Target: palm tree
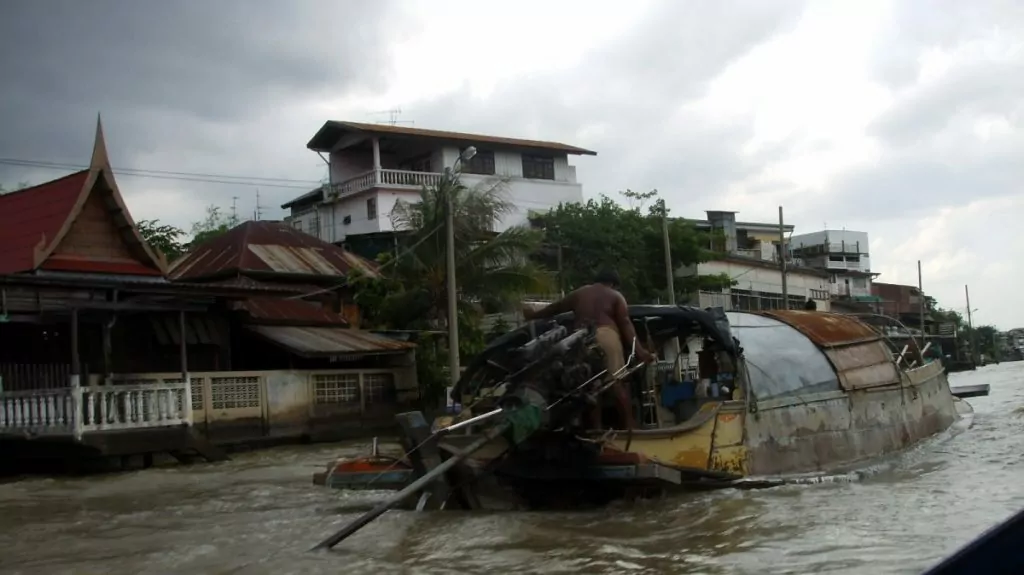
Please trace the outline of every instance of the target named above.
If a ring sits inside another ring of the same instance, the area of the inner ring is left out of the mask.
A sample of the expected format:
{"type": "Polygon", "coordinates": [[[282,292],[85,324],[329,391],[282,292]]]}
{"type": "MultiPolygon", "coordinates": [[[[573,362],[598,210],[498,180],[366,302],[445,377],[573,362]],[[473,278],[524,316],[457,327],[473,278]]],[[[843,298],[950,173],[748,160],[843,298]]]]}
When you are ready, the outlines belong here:
{"type": "Polygon", "coordinates": [[[390,278],[388,293],[384,297],[378,317],[391,325],[412,326],[425,320],[435,328],[444,325],[447,311],[445,233],[446,200],[450,194],[454,217],[456,275],[460,316],[465,317],[478,314],[482,308],[505,307],[523,294],[543,292],[552,286],[552,277],[529,260],[528,256],[540,247],[543,236],[541,232],[521,226],[513,227],[497,234],[492,231],[493,223],[513,210],[515,206],[502,197],[505,182],[498,180],[470,189],[462,184],[457,174],[446,173],[436,185],[422,188],[419,202],[398,201],[391,215],[394,229],[405,231],[404,246],[385,272],[390,278]]]}

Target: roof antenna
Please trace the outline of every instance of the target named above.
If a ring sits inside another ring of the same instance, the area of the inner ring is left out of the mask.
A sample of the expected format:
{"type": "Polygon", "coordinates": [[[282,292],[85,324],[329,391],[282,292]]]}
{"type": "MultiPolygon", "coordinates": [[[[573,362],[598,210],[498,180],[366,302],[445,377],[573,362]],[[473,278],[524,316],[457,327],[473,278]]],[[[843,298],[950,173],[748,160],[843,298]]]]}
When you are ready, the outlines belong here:
{"type": "Polygon", "coordinates": [[[409,124],[414,125],[415,121],[403,120],[397,119],[402,112],[401,108],[395,108],[388,110],[373,112],[370,114],[387,114],[390,118],[386,121],[377,123],[386,123],[391,126],[394,126],[398,124],[409,124]]]}
{"type": "Polygon", "coordinates": [[[233,220],[237,220],[237,200],[240,198],[237,196],[233,196],[232,199],[232,218],[233,220]]]}
{"type": "Polygon", "coordinates": [[[260,204],[260,197],[259,190],[260,189],[256,188],[256,205],[254,211],[254,220],[259,221],[262,214],[262,210],[260,204]]]}

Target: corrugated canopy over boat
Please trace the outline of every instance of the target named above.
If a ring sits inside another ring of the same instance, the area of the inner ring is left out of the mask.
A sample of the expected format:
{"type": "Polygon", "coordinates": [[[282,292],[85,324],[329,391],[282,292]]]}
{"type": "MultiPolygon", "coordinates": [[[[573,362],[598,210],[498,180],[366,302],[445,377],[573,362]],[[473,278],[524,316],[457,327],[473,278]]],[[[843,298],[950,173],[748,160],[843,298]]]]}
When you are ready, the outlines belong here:
{"type": "Polygon", "coordinates": [[[267,275],[344,278],[350,271],[357,269],[370,276],[379,276],[376,264],[344,249],[302,232],[282,222],[268,221],[247,221],[199,246],[172,264],[170,272],[172,279],[192,281],[252,273],[267,275]]]}
{"type": "Polygon", "coordinates": [[[282,326],[251,325],[246,328],[302,357],[327,357],[349,355],[397,354],[407,352],[416,348],[414,343],[394,339],[366,331],[345,328],[282,326]]]}
{"type": "Polygon", "coordinates": [[[758,313],[727,312],[733,333],[743,348],[755,394],[760,398],[802,393],[811,393],[841,388],[848,390],[895,384],[901,379],[889,349],[872,328],[854,317],[828,313],[803,311],[773,311],[758,313]]]}

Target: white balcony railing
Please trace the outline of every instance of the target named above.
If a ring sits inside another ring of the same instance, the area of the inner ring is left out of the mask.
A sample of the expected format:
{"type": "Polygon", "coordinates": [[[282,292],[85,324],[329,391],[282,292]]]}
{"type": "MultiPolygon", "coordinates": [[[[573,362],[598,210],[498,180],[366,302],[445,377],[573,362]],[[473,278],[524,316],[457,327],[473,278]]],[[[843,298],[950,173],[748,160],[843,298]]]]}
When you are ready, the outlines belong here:
{"type": "Polygon", "coordinates": [[[103,385],[0,393],[0,434],[61,435],[71,434],[79,438],[86,432],[138,429],[192,424],[190,389],[185,382],[175,383],[165,382],[152,385],[103,385]]]}
{"type": "Polygon", "coordinates": [[[340,183],[330,185],[327,195],[328,199],[339,198],[378,187],[419,189],[424,186],[433,186],[440,182],[443,174],[432,172],[420,172],[404,170],[381,169],[365,172],[340,183]]]}

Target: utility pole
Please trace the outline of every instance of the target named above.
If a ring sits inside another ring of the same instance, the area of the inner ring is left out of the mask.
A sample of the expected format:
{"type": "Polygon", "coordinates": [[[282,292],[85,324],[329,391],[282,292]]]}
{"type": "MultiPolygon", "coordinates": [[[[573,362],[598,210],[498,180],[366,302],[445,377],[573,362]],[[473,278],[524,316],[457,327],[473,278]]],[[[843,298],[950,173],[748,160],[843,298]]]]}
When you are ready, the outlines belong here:
{"type": "Polygon", "coordinates": [[[446,166],[442,180],[442,185],[446,207],[446,280],[448,311],[449,359],[450,380],[451,385],[455,386],[460,378],[459,335],[458,332],[457,293],[455,263],[455,244],[454,207],[452,192],[458,180],[458,173],[456,169],[461,163],[474,157],[477,151],[474,146],[470,146],[460,154],[451,168],[446,166]]]}
{"type": "Polygon", "coordinates": [[[787,275],[786,253],[785,240],[783,207],[779,205],[779,243],[781,282],[783,305],[782,309],[789,310],[787,275]]]}
{"type": "MultiPolygon", "coordinates": [[[[919,347],[920,352],[923,354],[926,343],[925,328],[925,317],[926,309],[925,296],[923,290],[921,259],[917,261],[919,296],[920,299],[919,306],[920,321],[919,321],[921,337],[919,347]]],[[[923,364],[924,358],[922,354],[921,361],[923,364]]]]}
{"type": "Polygon", "coordinates": [[[674,270],[672,264],[668,217],[666,204],[664,200],[661,200],[662,216],[662,227],[664,250],[665,266],[665,270],[667,281],[668,299],[669,305],[676,305],[676,300],[674,288],[674,270]]]}
{"type": "Polygon", "coordinates": [[[458,329],[456,276],[455,269],[455,236],[452,194],[451,193],[454,180],[454,171],[446,167],[443,181],[446,210],[446,280],[448,313],[449,357],[450,380],[452,387],[458,383],[460,375],[459,338],[458,329]]]}
{"type": "Polygon", "coordinates": [[[965,294],[967,306],[967,311],[971,360],[972,365],[976,365],[976,339],[972,321],[972,310],[970,302],[968,285],[965,284],[965,294]]]}
{"type": "Polygon", "coordinates": [[[563,298],[565,294],[564,289],[563,257],[563,248],[560,242],[557,246],[557,275],[559,296],[563,298]]]}

